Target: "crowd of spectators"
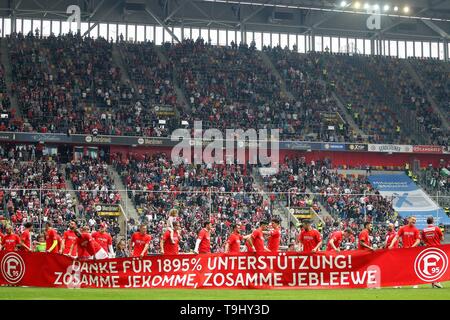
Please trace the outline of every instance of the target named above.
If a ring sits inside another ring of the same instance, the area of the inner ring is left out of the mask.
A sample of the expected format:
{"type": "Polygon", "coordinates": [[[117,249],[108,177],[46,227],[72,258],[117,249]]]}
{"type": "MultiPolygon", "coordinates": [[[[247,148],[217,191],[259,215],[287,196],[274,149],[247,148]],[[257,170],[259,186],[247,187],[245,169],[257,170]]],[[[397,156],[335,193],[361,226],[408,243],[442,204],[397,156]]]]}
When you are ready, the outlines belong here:
{"type": "MultiPolygon", "coordinates": [[[[159,237],[164,229],[169,210],[176,207],[179,211],[179,219],[183,227],[182,235],[184,239],[182,246],[188,251],[193,249],[195,245],[195,239],[203,221],[210,219],[213,223],[215,230],[212,236],[212,245],[215,251],[223,251],[230,224],[236,222],[243,224],[246,228],[244,232],[250,232],[257,222],[271,217],[271,213],[268,200],[263,198],[263,194],[256,189],[250,166],[217,164],[212,166],[202,165],[174,165],[164,152],[145,156],[116,154],[113,162],[123,181],[129,190],[129,194],[135,205],[140,216],[141,221],[134,221],[134,226],[130,231],[135,231],[139,222],[148,223],[150,234],[155,235],[153,247],[157,248],[159,237]]],[[[128,224],[133,227],[133,223],[128,224]]]]}

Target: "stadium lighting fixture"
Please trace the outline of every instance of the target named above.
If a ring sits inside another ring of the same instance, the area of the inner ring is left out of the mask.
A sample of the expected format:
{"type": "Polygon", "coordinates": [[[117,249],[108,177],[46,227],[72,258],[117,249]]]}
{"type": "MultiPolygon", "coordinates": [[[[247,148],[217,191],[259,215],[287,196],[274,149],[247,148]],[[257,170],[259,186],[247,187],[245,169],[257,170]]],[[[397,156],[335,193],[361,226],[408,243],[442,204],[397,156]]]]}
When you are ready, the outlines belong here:
{"type": "Polygon", "coordinates": [[[369,9],[370,6],[369,3],[365,3],[364,5],[364,9],[369,9]]]}
{"type": "Polygon", "coordinates": [[[405,6],[403,10],[405,14],[406,13],[409,13],[410,9],[408,6],[405,6]]]}
{"type": "Polygon", "coordinates": [[[387,4],[385,4],[383,8],[384,11],[388,11],[390,8],[391,7],[387,4]]]}
{"type": "Polygon", "coordinates": [[[360,2],[358,1],[357,0],[354,4],[354,8],[357,9],[359,9],[361,6],[360,2]]]}
{"type": "Polygon", "coordinates": [[[347,6],[347,2],[346,1],[342,1],[340,4],[341,7],[346,7],[347,6]]]}
{"type": "Polygon", "coordinates": [[[380,6],[378,4],[374,4],[376,5],[373,5],[374,10],[379,10],[380,6]]]}
{"type": "Polygon", "coordinates": [[[395,6],[394,9],[395,12],[397,12],[399,8],[397,7],[399,6],[395,6]]]}

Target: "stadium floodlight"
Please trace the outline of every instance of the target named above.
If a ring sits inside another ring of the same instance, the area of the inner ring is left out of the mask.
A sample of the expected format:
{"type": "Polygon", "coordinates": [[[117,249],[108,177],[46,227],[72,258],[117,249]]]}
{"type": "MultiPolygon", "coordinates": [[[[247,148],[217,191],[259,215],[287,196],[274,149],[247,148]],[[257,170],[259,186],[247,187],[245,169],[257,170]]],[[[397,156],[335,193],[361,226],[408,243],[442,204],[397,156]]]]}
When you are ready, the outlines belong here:
{"type": "Polygon", "coordinates": [[[409,13],[410,9],[408,6],[405,6],[403,10],[405,14],[406,13],[409,13]]]}
{"type": "Polygon", "coordinates": [[[364,9],[366,9],[366,10],[370,8],[370,4],[369,3],[365,3],[364,5],[364,9]]]}
{"type": "Polygon", "coordinates": [[[354,4],[354,8],[357,9],[359,9],[361,6],[360,2],[358,1],[357,0],[354,4]]]}
{"type": "Polygon", "coordinates": [[[394,9],[395,12],[397,12],[399,8],[397,7],[399,6],[395,6],[394,9]]]}
{"type": "Polygon", "coordinates": [[[373,5],[374,10],[379,10],[380,8],[379,4],[374,4],[376,5],[373,5]]]}
{"type": "Polygon", "coordinates": [[[385,4],[383,8],[384,11],[389,11],[390,7],[388,4],[385,4]]]}
{"type": "Polygon", "coordinates": [[[342,1],[340,4],[341,7],[346,7],[347,6],[347,2],[346,1],[342,1]]]}

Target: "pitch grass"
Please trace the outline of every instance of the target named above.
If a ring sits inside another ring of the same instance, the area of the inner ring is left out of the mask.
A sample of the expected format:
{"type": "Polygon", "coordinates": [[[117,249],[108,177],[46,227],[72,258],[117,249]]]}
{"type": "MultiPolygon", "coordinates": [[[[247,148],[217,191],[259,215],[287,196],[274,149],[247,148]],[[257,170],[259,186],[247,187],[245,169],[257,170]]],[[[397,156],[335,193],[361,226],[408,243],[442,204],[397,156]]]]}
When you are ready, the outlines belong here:
{"type": "Polygon", "coordinates": [[[74,289],[56,288],[0,287],[0,300],[423,300],[450,300],[450,282],[446,282],[443,289],[434,289],[429,285],[422,285],[417,289],[410,287],[397,288],[367,289],[314,290],[228,290],[156,289],[74,289]]]}

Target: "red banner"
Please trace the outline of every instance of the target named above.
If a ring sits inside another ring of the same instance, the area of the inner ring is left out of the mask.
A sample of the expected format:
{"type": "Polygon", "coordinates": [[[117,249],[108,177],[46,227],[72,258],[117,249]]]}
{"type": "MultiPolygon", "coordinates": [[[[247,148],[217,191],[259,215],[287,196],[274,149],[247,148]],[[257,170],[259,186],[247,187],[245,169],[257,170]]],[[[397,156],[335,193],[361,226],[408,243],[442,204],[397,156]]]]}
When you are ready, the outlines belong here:
{"type": "Polygon", "coordinates": [[[442,146],[424,145],[417,145],[413,146],[413,152],[416,153],[433,153],[442,154],[443,152],[443,148],[442,146]]]}
{"type": "Polygon", "coordinates": [[[269,254],[247,254],[233,255],[221,254],[165,256],[151,256],[143,258],[122,258],[92,261],[78,261],[62,255],[41,253],[13,253],[0,252],[0,285],[83,288],[170,288],[259,289],[298,289],[362,288],[412,285],[450,280],[450,272],[448,268],[450,244],[437,247],[421,247],[417,248],[369,251],[350,251],[339,253],[322,252],[310,254],[289,253],[269,254]]]}

